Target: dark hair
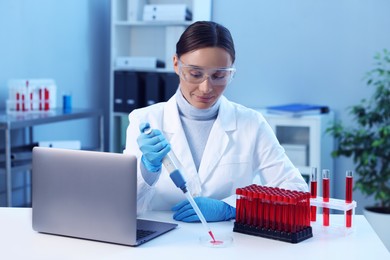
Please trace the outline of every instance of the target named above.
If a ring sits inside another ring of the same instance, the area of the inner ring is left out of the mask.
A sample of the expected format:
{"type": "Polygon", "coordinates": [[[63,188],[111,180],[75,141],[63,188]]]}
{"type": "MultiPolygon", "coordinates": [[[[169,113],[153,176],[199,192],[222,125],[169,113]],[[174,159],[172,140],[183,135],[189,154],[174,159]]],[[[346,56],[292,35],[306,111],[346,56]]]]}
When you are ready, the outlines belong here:
{"type": "Polygon", "coordinates": [[[235,60],[235,52],[234,43],[231,34],[227,28],[217,23],[210,21],[199,21],[192,24],[184,31],[176,45],[176,53],[179,58],[184,54],[201,48],[214,47],[218,47],[224,49],[230,54],[233,64],[235,60]]]}

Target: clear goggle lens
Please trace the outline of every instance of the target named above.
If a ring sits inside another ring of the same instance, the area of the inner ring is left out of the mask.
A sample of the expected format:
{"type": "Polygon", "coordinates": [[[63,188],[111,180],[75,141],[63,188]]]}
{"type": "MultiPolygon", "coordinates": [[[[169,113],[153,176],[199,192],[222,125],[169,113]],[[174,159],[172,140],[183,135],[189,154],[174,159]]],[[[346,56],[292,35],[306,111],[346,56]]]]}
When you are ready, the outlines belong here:
{"type": "Polygon", "coordinates": [[[207,79],[209,80],[210,84],[215,85],[226,85],[230,83],[233,78],[235,72],[235,68],[231,67],[227,68],[202,68],[197,66],[189,65],[182,63],[179,59],[179,71],[180,77],[189,83],[194,84],[200,84],[207,79]]]}

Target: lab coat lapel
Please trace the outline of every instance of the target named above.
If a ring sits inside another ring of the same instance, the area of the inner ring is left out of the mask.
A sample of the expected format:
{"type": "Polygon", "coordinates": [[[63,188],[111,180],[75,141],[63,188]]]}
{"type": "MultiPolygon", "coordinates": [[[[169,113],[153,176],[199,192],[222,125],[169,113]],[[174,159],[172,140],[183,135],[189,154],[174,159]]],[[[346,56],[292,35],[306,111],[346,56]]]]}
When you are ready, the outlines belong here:
{"type": "Polygon", "coordinates": [[[187,182],[192,193],[200,193],[200,187],[199,178],[192,156],[191,151],[188,145],[185,134],[180,121],[179,114],[175,98],[174,95],[167,103],[164,109],[163,124],[163,130],[164,134],[170,143],[173,151],[185,170],[182,174],[183,174],[187,182]]]}
{"type": "Polygon", "coordinates": [[[207,180],[207,179],[221,159],[229,145],[229,139],[228,132],[236,130],[236,115],[232,106],[226,98],[222,95],[218,116],[213,126],[208,139],[205,150],[203,154],[202,159],[199,170],[199,176],[202,183],[207,180]]]}

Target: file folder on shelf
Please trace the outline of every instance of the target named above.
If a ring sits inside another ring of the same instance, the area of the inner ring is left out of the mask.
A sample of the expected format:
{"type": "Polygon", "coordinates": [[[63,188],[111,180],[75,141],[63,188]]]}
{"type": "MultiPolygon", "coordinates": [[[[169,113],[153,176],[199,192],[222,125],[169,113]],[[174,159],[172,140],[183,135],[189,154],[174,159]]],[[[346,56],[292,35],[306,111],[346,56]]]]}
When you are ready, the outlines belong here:
{"type": "Polygon", "coordinates": [[[124,73],[126,72],[120,71],[115,71],[114,76],[114,97],[113,108],[115,112],[123,112],[124,110],[124,92],[125,78],[124,73]]]}
{"type": "Polygon", "coordinates": [[[163,93],[163,89],[162,80],[159,74],[160,73],[151,72],[147,72],[144,74],[145,80],[144,79],[145,100],[145,105],[147,106],[163,101],[164,98],[163,93]]]}
{"type": "Polygon", "coordinates": [[[128,71],[124,74],[126,75],[125,82],[125,102],[124,111],[122,112],[126,112],[128,113],[137,108],[141,106],[140,100],[142,100],[143,96],[139,86],[139,81],[138,77],[137,72],[132,71],[128,71]]]}
{"type": "Polygon", "coordinates": [[[139,107],[142,96],[139,89],[139,82],[137,73],[132,71],[115,71],[114,80],[114,112],[124,112],[129,113],[134,109],[139,107]]]}
{"type": "Polygon", "coordinates": [[[115,71],[114,80],[114,112],[120,112],[129,113],[134,109],[154,104],[159,102],[166,101],[175,94],[179,84],[179,78],[177,74],[173,72],[162,72],[128,71],[115,71]]]}
{"type": "Polygon", "coordinates": [[[163,75],[164,85],[164,100],[166,101],[173,96],[176,92],[178,88],[179,84],[179,78],[177,74],[175,73],[167,73],[163,75]]]}

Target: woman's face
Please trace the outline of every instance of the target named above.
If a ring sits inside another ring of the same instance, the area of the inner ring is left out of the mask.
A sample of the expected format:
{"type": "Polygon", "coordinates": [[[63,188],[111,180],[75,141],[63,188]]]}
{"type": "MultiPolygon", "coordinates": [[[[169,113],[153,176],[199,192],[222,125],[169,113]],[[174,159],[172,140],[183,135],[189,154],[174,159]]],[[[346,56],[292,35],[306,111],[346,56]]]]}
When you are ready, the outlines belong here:
{"type": "Polygon", "coordinates": [[[180,76],[180,88],[183,95],[190,104],[199,109],[206,109],[212,107],[223,93],[228,83],[223,79],[231,75],[225,73],[234,73],[228,70],[222,69],[232,67],[232,59],[228,52],[221,48],[215,47],[209,47],[196,50],[195,51],[183,54],[180,59],[175,55],[173,59],[175,72],[180,76]]]}

